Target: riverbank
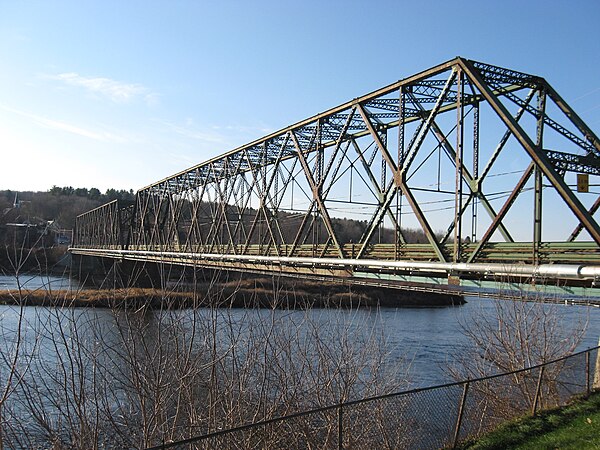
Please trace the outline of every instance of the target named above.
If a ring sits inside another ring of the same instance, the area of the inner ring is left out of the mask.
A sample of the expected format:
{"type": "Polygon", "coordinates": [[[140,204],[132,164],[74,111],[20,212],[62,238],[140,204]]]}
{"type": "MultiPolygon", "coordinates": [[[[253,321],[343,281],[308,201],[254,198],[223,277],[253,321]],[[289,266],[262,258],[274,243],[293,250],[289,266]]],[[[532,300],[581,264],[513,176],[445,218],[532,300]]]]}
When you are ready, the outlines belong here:
{"type": "Polygon", "coordinates": [[[464,450],[484,450],[513,448],[528,449],[539,449],[543,448],[554,449],[573,449],[598,448],[600,441],[600,392],[596,392],[588,398],[579,398],[568,406],[543,412],[533,417],[521,418],[507,424],[475,441],[469,441],[457,447],[464,450]]]}
{"type": "Polygon", "coordinates": [[[436,294],[359,286],[328,284],[305,281],[285,281],[261,278],[220,282],[200,282],[191,287],[175,286],[171,289],[139,288],[60,290],[35,289],[29,290],[12,290],[0,291],[0,304],[23,304],[29,306],[112,307],[122,305],[138,306],[148,304],[154,307],[184,308],[193,306],[232,307],[236,308],[249,307],[292,309],[321,308],[402,307],[440,307],[461,305],[466,303],[463,297],[449,294],[436,294]]]}

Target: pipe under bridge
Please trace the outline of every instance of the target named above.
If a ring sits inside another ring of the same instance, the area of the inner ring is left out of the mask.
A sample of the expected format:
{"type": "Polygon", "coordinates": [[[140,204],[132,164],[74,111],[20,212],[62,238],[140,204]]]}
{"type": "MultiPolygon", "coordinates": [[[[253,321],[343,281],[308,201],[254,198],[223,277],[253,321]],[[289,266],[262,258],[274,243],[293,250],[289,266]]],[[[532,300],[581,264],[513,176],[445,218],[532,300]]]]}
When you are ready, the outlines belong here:
{"type": "Polygon", "coordinates": [[[600,227],[593,216],[600,205],[600,140],[544,78],[458,57],[321,113],[138,190],[133,203],[111,202],[77,217],[73,254],[183,265],[295,276],[342,278],[358,282],[377,280],[412,288],[451,285],[484,285],[483,280],[505,280],[591,287],[600,276],[600,227]]]}

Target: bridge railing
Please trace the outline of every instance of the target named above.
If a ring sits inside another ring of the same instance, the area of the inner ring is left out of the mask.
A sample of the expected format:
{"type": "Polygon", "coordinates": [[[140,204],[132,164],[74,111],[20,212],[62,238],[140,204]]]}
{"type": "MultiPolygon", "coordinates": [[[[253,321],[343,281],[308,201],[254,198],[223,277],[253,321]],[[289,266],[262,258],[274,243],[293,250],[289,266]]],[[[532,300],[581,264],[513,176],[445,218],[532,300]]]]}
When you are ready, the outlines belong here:
{"type": "Polygon", "coordinates": [[[600,373],[599,346],[530,368],[460,382],[402,392],[354,401],[247,424],[231,429],[221,430],[175,442],[165,443],[151,448],[160,449],[314,448],[327,449],[361,449],[384,448],[431,449],[455,447],[458,442],[479,437],[510,419],[533,414],[568,403],[576,396],[589,394],[600,387],[600,373]]]}
{"type": "MultiPolygon", "coordinates": [[[[96,238],[96,233],[103,233],[98,221],[92,220],[85,222],[77,220],[76,239],[73,247],[103,249],[127,249],[135,251],[178,252],[265,256],[289,256],[292,245],[284,244],[267,246],[255,245],[182,245],[175,242],[156,245],[126,244],[127,228],[116,226],[109,213],[108,218],[101,225],[111,231],[96,238]]],[[[544,264],[598,264],[600,257],[600,249],[594,242],[576,242],[567,244],[560,242],[542,242],[538,248],[537,262],[544,264]]],[[[424,261],[435,261],[435,255],[429,244],[374,244],[362,255],[362,259],[424,261]]],[[[530,244],[521,242],[511,243],[496,242],[486,244],[481,250],[478,262],[497,263],[505,262],[510,263],[533,264],[534,258],[530,248],[530,244]]],[[[323,244],[304,244],[294,248],[293,255],[297,257],[323,258],[336,258],[340,257],[332,249],[323,244]]],[[[353,259],[357,257],[361,245],[350,243],[340,245],[347,258],[353,259]]],[[[470,251],[478,244],[464,244],[465,254],[470,251]]],[[[451,252],[451,244],[441,247],[451,252]]]]}

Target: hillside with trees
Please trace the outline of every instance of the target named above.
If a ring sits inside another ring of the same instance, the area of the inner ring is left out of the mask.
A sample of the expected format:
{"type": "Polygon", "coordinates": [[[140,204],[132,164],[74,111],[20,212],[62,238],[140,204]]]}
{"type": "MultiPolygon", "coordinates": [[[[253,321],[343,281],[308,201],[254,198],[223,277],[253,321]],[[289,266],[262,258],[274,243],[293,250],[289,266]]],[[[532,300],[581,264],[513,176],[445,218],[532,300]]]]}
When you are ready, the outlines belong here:
{"type": "Polygon", "coordinates": [[[88,189],[84,188],[62,187],[54,186],[46,192],[19,192],[8,190],[0,191],[0,225],[8,223],[33,223],[55,221],[64,229],[73,229],[77,215],[115,199],[126,200],[133,200],[134,196],[133,190],[128,191],[122,190],[108,189],[105,193],[101,193],[99,189],[95,188],[88,189]]]}
{"type": "Polygon", "coordinates": [[[135,197],[133,191],[109,189],[103,194],[96,188],[53,187],[49,191],[43,192],[19,192],[8,190],[0,191],[0,271],[14,272],[18,268],[22,270],[34,268],[40,265],[52,265],[62,257],[71,241],[72,233],[78,215],[114,199],[131,200],[135,197]]]}

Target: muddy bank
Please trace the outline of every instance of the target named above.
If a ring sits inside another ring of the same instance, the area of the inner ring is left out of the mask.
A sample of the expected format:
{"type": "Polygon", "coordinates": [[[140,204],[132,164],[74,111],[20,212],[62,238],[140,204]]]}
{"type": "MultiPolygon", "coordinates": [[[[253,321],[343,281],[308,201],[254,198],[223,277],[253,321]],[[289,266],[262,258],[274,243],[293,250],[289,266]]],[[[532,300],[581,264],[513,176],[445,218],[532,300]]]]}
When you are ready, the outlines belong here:
{"type": "Polygon", "coordinates": [[[29,306],[92,306],[96,307],[139,306],[148,304],[153,307],[183,308],[197,306],[236,307],[255,307],[293,309],[301,309],[315,307],[347,308],[368,307],[439,307],[460,305],[466,302],[461,296],[417,292],[359,286],[340,285],[301,281],[283,283],[269,279],[247,279],[227,282],[197,283],[194,289],[178,287],[171,289],[137,288],[128,288],[104,290],[89,289],[77,291],[53,290],[0,291],[0,302],[4,304],[22,303],[29,306]]]}

